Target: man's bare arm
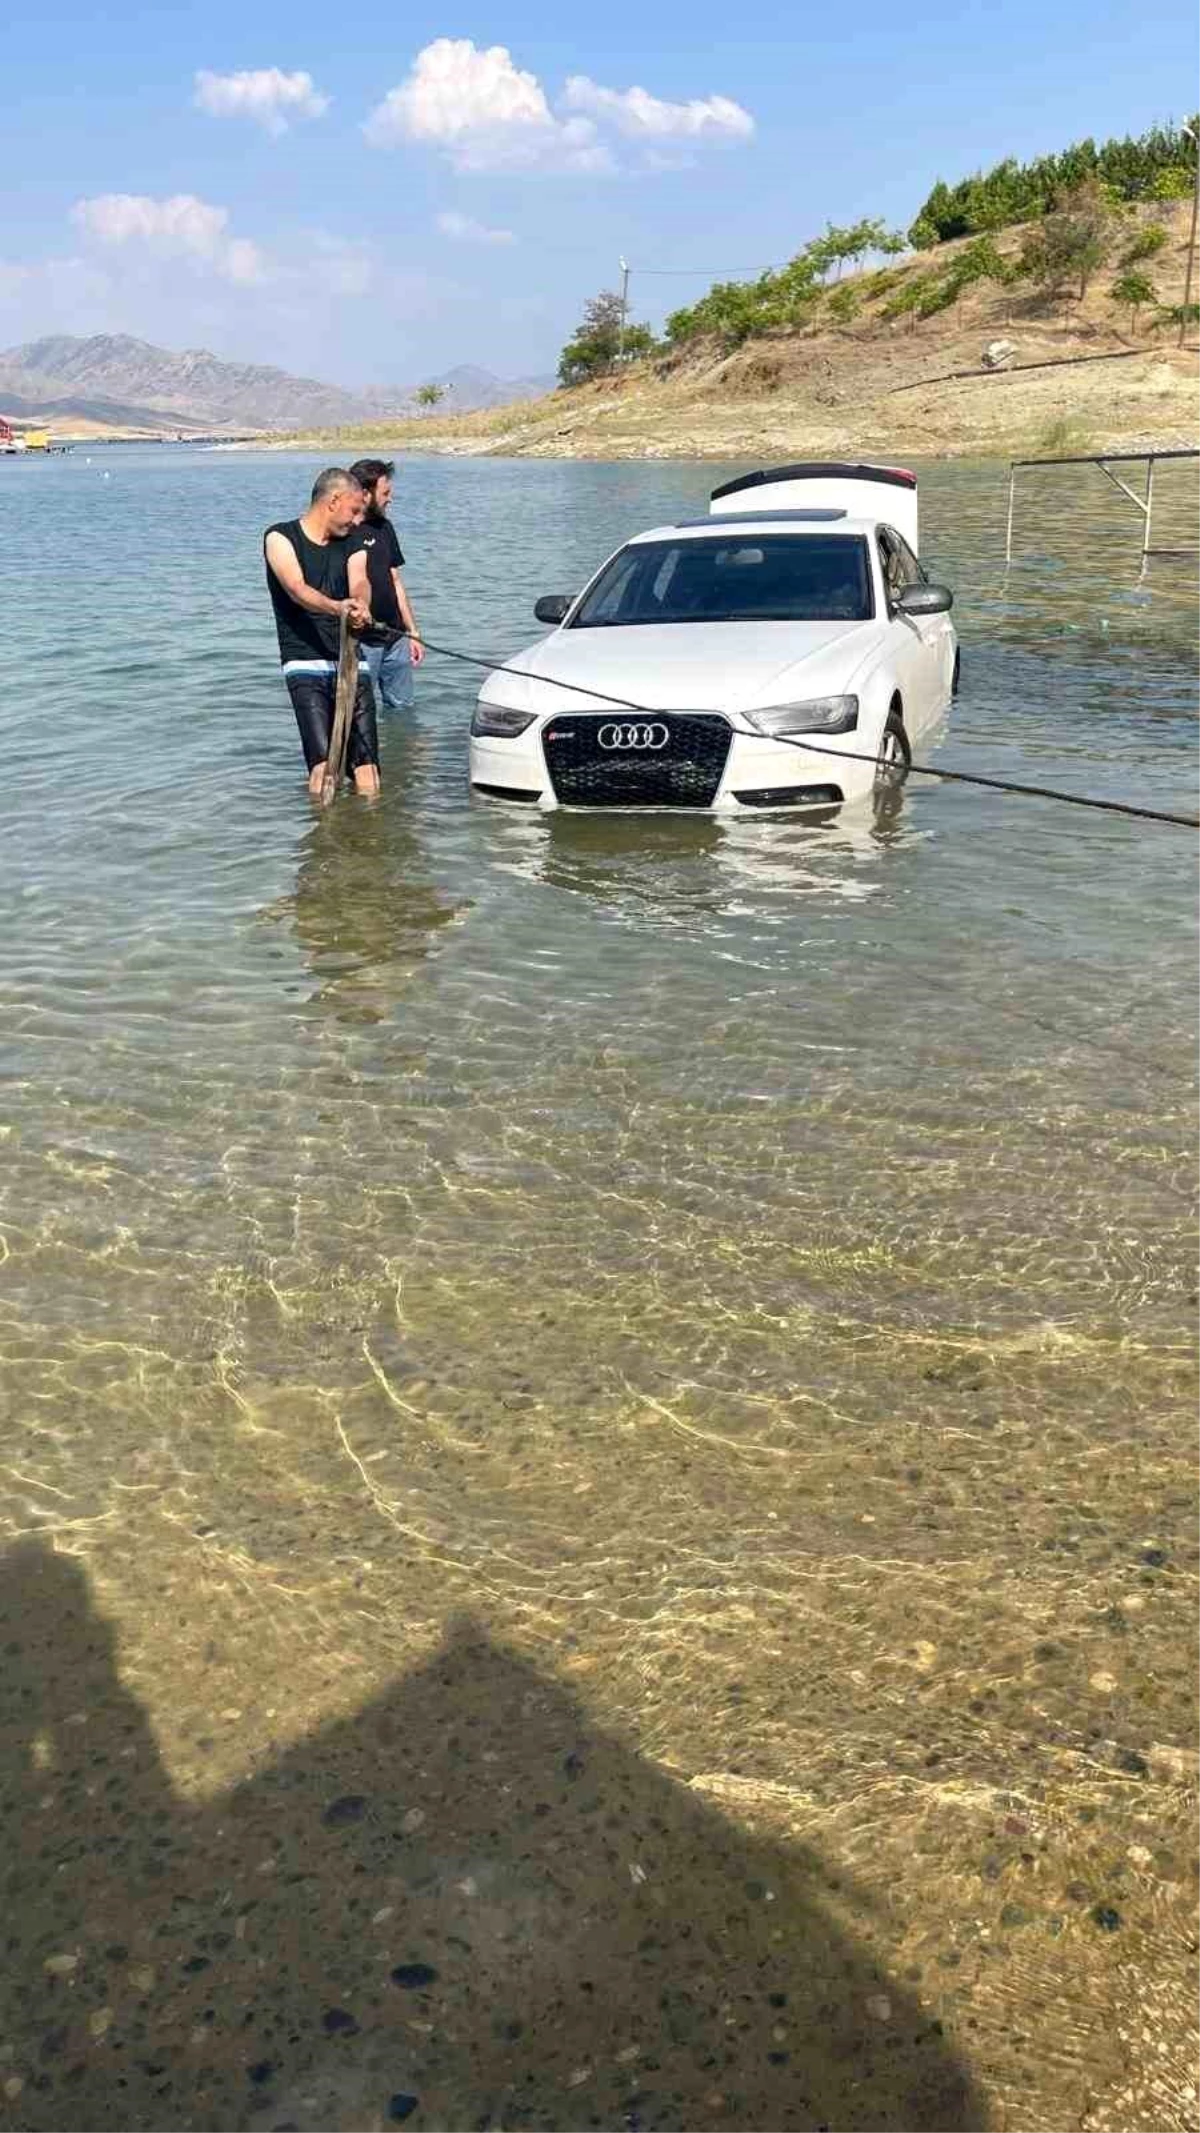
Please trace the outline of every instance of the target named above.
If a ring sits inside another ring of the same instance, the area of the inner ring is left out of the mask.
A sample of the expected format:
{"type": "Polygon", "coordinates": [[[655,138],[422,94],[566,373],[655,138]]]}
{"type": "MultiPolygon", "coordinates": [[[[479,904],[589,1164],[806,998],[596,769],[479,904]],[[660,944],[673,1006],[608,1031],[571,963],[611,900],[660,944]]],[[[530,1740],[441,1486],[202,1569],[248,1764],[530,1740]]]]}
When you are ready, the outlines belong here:
{"type": "Polygon", "coordinates": [[[351,597],[370,613],[371,594],[366,553],[364,548],[353,551],[348,560],[348,584],[351,597]]]}
{"type": "Polygon", "coordinates": [[[333,600],[306,583],[295,550],[286,536],[273,531],[267,537],[265,547],[266,561],[272,573],[297,604],[309,611],[321,615],[339,617],[344,610],[349,610],[353,622],[369,620],[369,605],[361,600],[333,600]]]}

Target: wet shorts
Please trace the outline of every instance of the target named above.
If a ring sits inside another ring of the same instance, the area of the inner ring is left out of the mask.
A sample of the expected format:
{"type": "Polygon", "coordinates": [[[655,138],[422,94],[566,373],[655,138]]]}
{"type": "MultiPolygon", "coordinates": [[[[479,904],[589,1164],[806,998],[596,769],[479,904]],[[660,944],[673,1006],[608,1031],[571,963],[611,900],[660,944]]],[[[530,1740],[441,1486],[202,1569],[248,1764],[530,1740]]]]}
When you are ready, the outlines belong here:
{"type": "MultiPolygon", "coordinates": [[[[327,759],[332,730],[337,675],[332,670],[326,673],[309,671],[284,673],[309,771],[327,759]]],[[[366,765],[379,766],[379,755],[374,698],[366,667],[360,667],[359,681],[348,737],[346,764],[348,773],[366,765]]]]}

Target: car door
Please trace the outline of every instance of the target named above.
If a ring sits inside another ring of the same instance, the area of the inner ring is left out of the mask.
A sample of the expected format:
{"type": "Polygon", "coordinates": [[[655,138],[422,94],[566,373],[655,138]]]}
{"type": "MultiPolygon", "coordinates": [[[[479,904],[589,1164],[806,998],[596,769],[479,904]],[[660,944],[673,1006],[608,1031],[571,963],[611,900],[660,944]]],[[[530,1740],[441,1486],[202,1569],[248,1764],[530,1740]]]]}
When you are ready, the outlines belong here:
{"type": "Polygon", "coordinates": [[[905,706],[905,723],[910,736],[929,720],[934,692],[934,679],[930,650],[914,620],[898,613],[895,603],[899,593],[908,582],[911,552],[893,528],[881,524],[876,531],[889,621],[886,660],[905,706]]]}
{"type": "MultiPolygon", "coordinates": [[[[955,645],[955,636],[949,614],[943,612],[926,616],[906,618],[918,634],[929,657],[927,667],[930,696],[926,711],[931,718],[940,713],[951,693],[955,645]]],[[[928,574],[903,537],[893,531],[892,537],[899,550],[899,563],[906,583],[929,583],[928,574]]]]}

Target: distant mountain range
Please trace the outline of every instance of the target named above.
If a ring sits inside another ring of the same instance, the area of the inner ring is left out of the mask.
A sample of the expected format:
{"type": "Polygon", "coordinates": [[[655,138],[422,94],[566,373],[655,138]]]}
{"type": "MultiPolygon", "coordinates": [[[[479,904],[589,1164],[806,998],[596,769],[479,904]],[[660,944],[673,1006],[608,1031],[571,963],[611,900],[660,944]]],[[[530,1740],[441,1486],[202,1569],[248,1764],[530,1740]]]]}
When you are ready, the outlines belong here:
{"type": "MultiPolygon", "coordinates": [[[[224,362],[206,351],[171,352],[126,335],[99,335],[90,337],[49,336],[0,353],[0,414],[22,421],[48,417],[60,423],[72,417],[123,428],[190,433],[223,430],[283,431],[363,424],[383,417],[414,413],[417,386],[384,386],[353,392],[267,366],[224,362]]],[[[466,364],[426,382],[443,386],[446,409],[469,411],[536,397],[553,388],[550,377],[505,381],[484,370],[466,364]]]]}
{"type": "MultiPolygon", "coordinates": [[[[424,382],[442,386],[446,396],[441,412],[470,412],[542,397],[555,389],[557,382],[555,376],[546,375],[514,380],[501,379],[485,369],[470,365],[459,365],[424,382]]],[[[386,396],[391,410],[402,404],[407,412],[412,412],[418,385],[405,388],[379,388],[370,397],[386,396]]]]}

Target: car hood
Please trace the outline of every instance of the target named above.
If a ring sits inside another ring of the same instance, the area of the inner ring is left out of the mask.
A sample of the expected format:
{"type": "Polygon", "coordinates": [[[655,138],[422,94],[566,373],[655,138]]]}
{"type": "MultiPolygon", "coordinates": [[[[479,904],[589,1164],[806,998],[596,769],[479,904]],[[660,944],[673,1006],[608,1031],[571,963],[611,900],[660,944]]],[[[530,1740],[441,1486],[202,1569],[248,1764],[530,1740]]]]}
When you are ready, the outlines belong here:
{"type": "Polygon", "coordinates": [[[603,709],[606,695],[646,709],[739,711],[784,702],[798,695],[842,693],[883,633],[878,622],[839,621],[813,622],[688,623],[560,631],[513,657],[512,664],[538,680],[524,680],[507,667],[490,677],[482,692],[485,698],[535,712],[603,709]],[[572,693],[538,686],[556,680],[573,684],[572,693]],[[587,692],[598,692],[590,705],[587,692]]]}

